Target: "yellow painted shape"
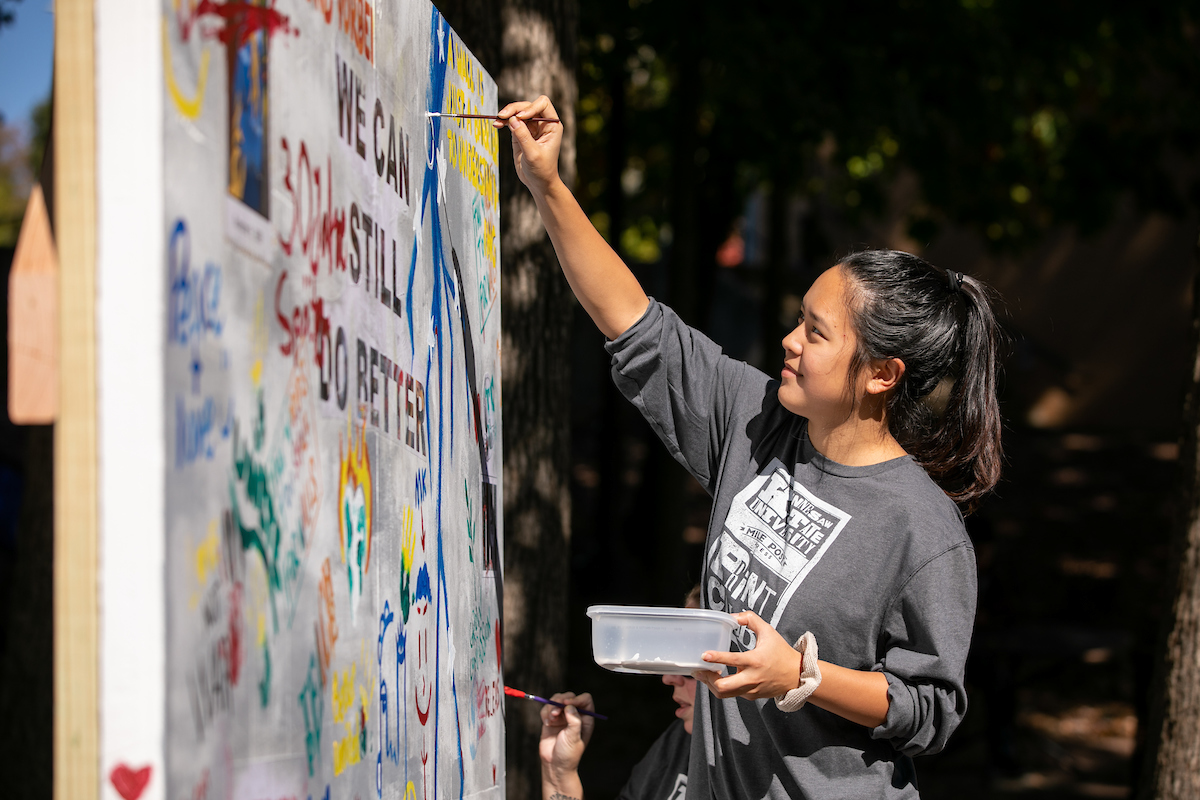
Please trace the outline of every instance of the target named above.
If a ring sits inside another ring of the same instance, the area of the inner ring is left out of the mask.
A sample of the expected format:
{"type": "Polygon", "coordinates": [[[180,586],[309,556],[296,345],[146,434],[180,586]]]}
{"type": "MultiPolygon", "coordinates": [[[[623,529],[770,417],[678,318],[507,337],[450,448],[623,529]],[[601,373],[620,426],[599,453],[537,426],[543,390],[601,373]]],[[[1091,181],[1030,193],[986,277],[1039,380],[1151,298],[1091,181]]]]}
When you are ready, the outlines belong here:
{"type": "Polygon", "coordinates": [[[333,767],[335,776],[339,775],[348,767],[360,763],[359,738],[357,734],[352,733],[341,739],[333,742],[333,767]]]}
{"type": "Polygon", "coordinates": [[[258,387],[262,376],[263,366],[263,360],[266,355],[268,347],[268,332],[265,319],[264,300],[264,293],[260,290],[257,296],[255,307],[252,349],[254,361],[250,372],[254,387],[258,387]]]}
{"type": "Polygon", "coordinates": [[[408,573],[412,571],[414,561],[416,541],[414,526],[415,515],[412,507],[405,504],[402,509],[401,522],[401,568],[403,572],[408,573]]]}
{"type": "Polygon", "coordinates": [[[183,116],[194,121],[199,115],[202,109],[207,79],[210,57],[210,51],[206,48],[202,51],[200,65],[199,74],[195,96],[190,99],[184,96],[177,83],[173,72],[172,59],[166,18],[162,23],[162,40],[164,56],[164,73],[169,93],[176,107],[183,116]]]}
{"type": "Polygon", "coordinates": [[[196,571],[199,585],[202,589],[207,583],[209,575],[216,570],[219,563],[219,539],[217,531],[217,520],[210,520],[208,534],[201,542],[196,551],[196,571]]]}
{"type": "Polygon", "coordinates": [[[354,531],[346,529],[347,516],[345,512],[345,502],[355,494],[355,489],[361,489],[365,508],[365,527],[364,538],[366,551],[361,570],[365,576],[369,568],[373,529],[371,478],[370,458],[365,441],[366,422],[364,417],[358,447],[355,446],[351,422],[348,416],[347,422],[348,436],[347,450],[341,458],[341,466],[338,487],[338,515],[342,557],[345,564],[348,547],[354,531]]]}
{"type": "MultiPolygon", "coordinates": [[[[342,723],[348,711],[351,711],[354,700],[354,686],[356,675],[356,664],[352,664],[349,670],[343,670],[340,674],[335,670],[331,687],[331,702],[333,710],[333,723],[342,723]]],[[[351,720],[345,719],[345,725],[349,728],[351,720]]]]}

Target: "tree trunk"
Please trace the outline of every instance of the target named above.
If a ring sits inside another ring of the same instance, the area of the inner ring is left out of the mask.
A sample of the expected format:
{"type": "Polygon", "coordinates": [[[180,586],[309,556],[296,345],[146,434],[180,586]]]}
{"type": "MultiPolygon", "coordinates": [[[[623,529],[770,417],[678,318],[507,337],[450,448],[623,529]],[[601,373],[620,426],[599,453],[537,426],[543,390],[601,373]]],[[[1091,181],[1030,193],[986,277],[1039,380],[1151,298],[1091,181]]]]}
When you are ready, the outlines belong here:
{"type": "MultiPolygon", "coordinates": [[[[1146,755],[1142,784],[1138,796],[1144,800],[1189,800],[1200,797],[1200,271],[1200,270],[1198,268],[1193,290],[1193,369],[1184,411],[1184,430],[1179,461],[1181,469],[1181,515],[1174,538],[1172,562],[1178,569],[1161,662],[1158,669],[1145,739],[1146,755]]],[[[1197,260],[1200,267],[1200,245],[1197,241],[1197,260]]]]}
{"type": "MultiPolygon", "coordinates": [[[[505,683],[543,696],[562,689],[565,683],[567,582],[570,533],[569,458],[569,333],[573,303],[532,198],[515,174],[508,137],[502,134],[500,148],[502,361],[504,484],[504,596],[503,651],[505,683]]],[[[575,178],[576,33],[578,12],[575,0],[457,0],[437,4],[448,21],[497,82],[500,106],[514,100],[549,96],[565,126],[559,171],[569,186],[575,178]]],[[[537,749],[540,727],[539,704],[517,701],[506,706],[507,797],[528,798],[540,795],[540,772],[537,749]]]]}

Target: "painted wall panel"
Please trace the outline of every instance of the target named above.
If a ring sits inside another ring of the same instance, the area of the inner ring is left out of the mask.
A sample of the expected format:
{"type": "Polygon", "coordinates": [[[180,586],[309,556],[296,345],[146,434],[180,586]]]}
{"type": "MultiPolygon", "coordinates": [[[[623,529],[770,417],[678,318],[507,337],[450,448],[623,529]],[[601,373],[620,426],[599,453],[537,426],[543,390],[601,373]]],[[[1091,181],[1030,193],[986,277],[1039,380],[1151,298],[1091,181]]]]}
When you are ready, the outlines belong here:
{"type": "Polygon", "coordinates": [[[497,137],[489,124],[426,117],[426,111],[495,113],[496,85],[426,0],[397,0],[376,7],[361,0],[279,0],[274,4],[170,0],[162,3],[164,211],[161,226],[164,302],[163,393],[166,594],[165,797],[252,800],[292,798],[439,798],[502,795],[504,755],[499,621],[501,617],[500,346],[497,137]]]}

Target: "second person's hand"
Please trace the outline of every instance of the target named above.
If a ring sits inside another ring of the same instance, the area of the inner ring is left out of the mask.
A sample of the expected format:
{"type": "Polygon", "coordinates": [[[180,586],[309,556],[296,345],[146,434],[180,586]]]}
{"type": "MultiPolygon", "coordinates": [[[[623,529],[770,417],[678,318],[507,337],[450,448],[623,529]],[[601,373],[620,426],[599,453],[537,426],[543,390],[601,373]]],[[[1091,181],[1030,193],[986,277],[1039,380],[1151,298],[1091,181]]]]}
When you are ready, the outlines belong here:
{"type": "Polygon", "coordinates": [[[572,772],[576,770],[595,726],[595,718],[578,714],[577,708],[594,711],[596,706],[589,692],[578,695],[568,692],[554,694],[550,700],[565,704],[565,708],[545,704],[540,712],[542,725],[539,753],[544,769],[557,776],[572,772]]]}

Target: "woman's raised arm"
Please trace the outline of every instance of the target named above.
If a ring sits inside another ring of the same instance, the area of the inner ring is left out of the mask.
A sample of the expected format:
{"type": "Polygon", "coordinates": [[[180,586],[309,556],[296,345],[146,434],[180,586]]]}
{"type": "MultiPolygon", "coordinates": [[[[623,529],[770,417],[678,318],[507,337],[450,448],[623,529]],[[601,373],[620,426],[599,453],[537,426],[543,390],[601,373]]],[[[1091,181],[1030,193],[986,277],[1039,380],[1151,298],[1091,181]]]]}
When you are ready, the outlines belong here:
{"type": "Polygon", "coordinates": [[[649,300],[634,275],[594,227],[559,176],[558,158],[562,135],[562,123],[526,122],[531,117],[559,118],[548,97],[542,96],[532,102],[514,102],[500,110],[498,127],[507,125],[512,134],[514,161],[518,176],[530,190],[554,247],[565,276],[574,293],[599,329],[609,339],[615,339],[638,320],[646,310],[649,300]]]}

